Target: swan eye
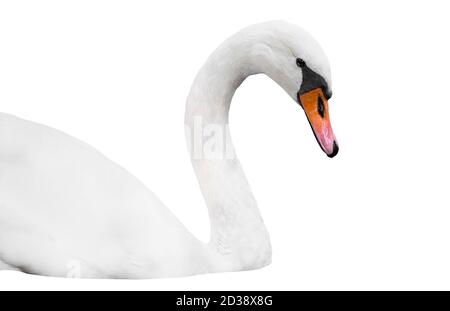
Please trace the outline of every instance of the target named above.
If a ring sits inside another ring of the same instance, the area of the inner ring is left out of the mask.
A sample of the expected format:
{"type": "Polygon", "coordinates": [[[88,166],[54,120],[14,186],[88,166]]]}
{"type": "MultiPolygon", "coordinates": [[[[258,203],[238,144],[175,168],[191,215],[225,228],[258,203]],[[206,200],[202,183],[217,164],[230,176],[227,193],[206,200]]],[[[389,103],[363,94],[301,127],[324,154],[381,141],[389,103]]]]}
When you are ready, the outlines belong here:
{"type": "Polygon", "coordinates": [[[297,58],[296,61],[297,66],[301,68],[305,67],[306,65],[305,61],[303,59],[299,58],[297,58]]]}
{"type": "Polygon", "coordinates": [[[319,96],[318,99],[318,112],[321,117],[324,118],[325,113],[325,109],[323,101],[321,96],[319,96]]]}

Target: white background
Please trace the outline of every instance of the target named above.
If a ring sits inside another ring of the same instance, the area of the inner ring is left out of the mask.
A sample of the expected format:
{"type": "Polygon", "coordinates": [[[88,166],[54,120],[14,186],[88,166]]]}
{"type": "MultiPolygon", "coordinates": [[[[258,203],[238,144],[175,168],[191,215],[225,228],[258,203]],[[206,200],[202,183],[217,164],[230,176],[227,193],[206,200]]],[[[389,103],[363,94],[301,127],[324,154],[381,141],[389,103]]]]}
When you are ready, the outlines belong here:
{"type": "Polygon", "coordinates": [[[185,99],[195,74],[212,50],[227,37],[248,24],[274,19],[290,20],[308,30],[321,44],[331,63],[334,95],[330,103],[332,123],[342,149],[336,158],[328,159],[317,146],[303,112],[283,91],[267,77],[255,76],[248,79],[237,92],[232,105],[230,125],[238,153],[271,234],[273,246],[273,265],[258,271],[195,276],[187,278],[140,281],[51,279],[12,272],[0,272],[0,289],[144,289],[148,290],[289,289],[450,289],[450,208],[448,191],[449,169],[449,74],[450,70],[449,7],[445,1],[372,1],[235,1],[0,1],[0,110],[59,129],[89,143],[138,177],[203,241],[209,238],[207,213],[186,152],[183,123],[185,99]]]}

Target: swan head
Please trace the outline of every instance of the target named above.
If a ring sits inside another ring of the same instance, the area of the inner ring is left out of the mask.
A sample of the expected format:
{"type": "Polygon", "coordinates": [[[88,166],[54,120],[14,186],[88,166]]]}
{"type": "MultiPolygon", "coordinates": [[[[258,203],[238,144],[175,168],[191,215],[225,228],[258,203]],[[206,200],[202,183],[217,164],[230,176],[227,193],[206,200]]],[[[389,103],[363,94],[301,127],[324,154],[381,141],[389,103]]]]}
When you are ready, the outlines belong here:
{"type": "Polygon", "coordinates": [[[250,56],[254,66],[267,75],[281,86],[303,109],[310,124],[316,139],[323,151],[331,158],[338,153],[339,147],[331,126],[328,101],[332,95],[330,66],[326,56],[317,41],[307,32],[295,25],[279,21],[274,21],[251,26],[245,30],[247,37],[259,37],[258,43],[254,45],[250,56]]]}

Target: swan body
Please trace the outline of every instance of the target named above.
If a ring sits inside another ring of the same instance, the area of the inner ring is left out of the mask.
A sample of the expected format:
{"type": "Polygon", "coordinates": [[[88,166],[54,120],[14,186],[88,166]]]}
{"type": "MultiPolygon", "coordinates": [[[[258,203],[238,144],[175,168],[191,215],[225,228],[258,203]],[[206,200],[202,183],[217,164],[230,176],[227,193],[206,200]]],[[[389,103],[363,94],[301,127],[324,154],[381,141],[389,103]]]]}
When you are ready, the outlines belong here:
{"type": "MultiPolygon", "coordinates": [[[[236,156],[210,158],[203,154],[192,156],[195,142],[191,131],[199,120],[206,124],[224,126],[227,136],[228,110],[235,90],[247,76],[259,73],[266,74],[284,88],[297,103],[303,94],[301,88],[306,85],[306,69],[300,69],[297,59],[301,58],[315,75],[309,83],[323,83],[317,86],[325,93],[331,93],[330,71],[325,55],[311,36],[294,25],[282,22],[269,22],[248,27],[226,40],[210,57],[197,75],[187,100],[185,121],[193,166],[208,207],[211,223],[211,239],[209,243],[202,243],[190,233],[150,190],[124,169],[107,158],[90,146],[60,131],[0,112],[0,268],[47,276],[94,278],[149,278],[183,276],[202,273],[233,271],[261,268],[271,262],[271,249],[269,237],[242,169],[236,156]]],[[[329,155],[337,151],[330,148],[330,133],[319,129],[311,119],[306,108],[302,104],[322,148],[329,155]]]]}
{"type": "Polygon", "coordinates": [[[0,113],[0,140],[1,144],[0,181],[1,194],[0,205],[0,257],[2,261],[27,272],[55,276],[65,276],[70,269],[68,265],[78,263],[80,271],[87,277],[152,277],[177,275],[207,268],[207,263],[199,261],[207,256],[206,251],[149,190],[134,177],[89,146],[65,134],[47,127],[0,113]]]}

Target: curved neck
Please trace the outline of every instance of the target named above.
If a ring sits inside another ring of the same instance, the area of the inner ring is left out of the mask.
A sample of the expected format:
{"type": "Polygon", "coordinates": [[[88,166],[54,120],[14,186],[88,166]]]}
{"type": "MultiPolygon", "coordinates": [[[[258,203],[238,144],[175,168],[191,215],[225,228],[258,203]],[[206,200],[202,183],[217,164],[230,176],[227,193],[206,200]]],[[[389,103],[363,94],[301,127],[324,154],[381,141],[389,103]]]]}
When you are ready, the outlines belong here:
{"type": "Polygon", "coordinates": [[[263,71],[249,61],[249,55],[254,55],[255,45],[248,42],[231,38],[224,42],[209,58],[196,77],[187,100],[185,120],[187,139],[194,169],[209,211],[211,226],[211,238],[210,245],[221,257],[225,257],[229,266],[223,269],[232,269],[237,270],[265,265],[270,261],[271,251],[269,238],[261,217],[255,200],[240,164],[235,155],[228,128],[228,114],[231,101],[235,91],[247,76],[263,71]]]}

